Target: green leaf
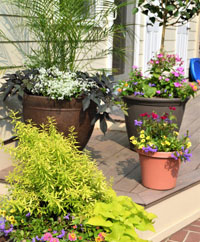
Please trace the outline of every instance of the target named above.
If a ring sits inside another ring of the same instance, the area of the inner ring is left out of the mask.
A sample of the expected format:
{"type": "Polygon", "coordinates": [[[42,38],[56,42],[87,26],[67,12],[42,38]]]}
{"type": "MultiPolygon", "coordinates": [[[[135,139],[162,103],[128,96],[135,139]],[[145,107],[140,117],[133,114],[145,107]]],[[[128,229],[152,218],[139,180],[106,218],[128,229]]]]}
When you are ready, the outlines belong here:
{"type": "Polygon", "coordinates": [[[112,228],[112,232],[106,236],[106,239],[109,241],[114,241],[112,242],[116,241],[119,241],[123,234],[124,234],[124,230],[125,230],[124,226],[119,224],[120,223],[116,223],[112,226],[111,230],[112,228]]]}
{"type": "Polygon", "coordinates": [[[168,11],[172,11],[176,9],[177,8],[173,5],[167,5],[166,8],[168,11]]]}
{"type": "Polygon", "coordinates": [[[96,216],[91,218],[90,218],[86,224],[89,224],[95,226],[97,226],[110,227],[114,224],[112,222],[108,221],[107,221],[101,216],[96,216]]]}
{"type": "Polygon", "coordinates": [[[139,11],[138,8],[133,8],[132,13],[133,14],[135,14],[139,11]]]}
{"type": "Polygon", "coordinates": [[[154,87],[150,87],[149,85],[144,85],[143,90],[144,88],[144,96],[147,97],[152,97],[156,94],[156,90],[158,90],[154,87]]]}

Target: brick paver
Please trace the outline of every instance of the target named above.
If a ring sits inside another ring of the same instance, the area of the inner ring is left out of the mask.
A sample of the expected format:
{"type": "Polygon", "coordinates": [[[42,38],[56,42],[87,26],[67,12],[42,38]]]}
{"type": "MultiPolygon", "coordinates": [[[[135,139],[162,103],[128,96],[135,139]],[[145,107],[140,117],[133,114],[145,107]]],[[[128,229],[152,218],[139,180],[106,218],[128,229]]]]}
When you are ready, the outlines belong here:
{"type": "Polygon", "coordinates": [[[189,225],[183,228],[162,241],[160,242],[200,242],[200,218],[189,225]]]}

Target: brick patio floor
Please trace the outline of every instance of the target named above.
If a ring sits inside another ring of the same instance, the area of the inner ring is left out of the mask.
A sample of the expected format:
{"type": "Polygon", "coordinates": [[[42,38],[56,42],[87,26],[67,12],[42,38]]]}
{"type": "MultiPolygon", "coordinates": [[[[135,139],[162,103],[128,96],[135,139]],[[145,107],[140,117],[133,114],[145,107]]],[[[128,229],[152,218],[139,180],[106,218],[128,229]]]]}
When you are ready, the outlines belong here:
{"type": "Polygon", "coordinates": [[[172,235],[169,237],[161,241],[162,242],[200,242],[200,219],[197,220],[190,224],[185,227],[172,235]]]}

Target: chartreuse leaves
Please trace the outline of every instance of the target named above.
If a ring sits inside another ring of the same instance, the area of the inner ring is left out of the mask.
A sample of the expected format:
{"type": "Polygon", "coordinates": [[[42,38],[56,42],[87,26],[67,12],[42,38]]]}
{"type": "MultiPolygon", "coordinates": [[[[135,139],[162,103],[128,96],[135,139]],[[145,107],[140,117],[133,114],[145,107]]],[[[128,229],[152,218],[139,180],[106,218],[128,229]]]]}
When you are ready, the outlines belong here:
{"type": "Polygon", "coordinates": [[[53,121],[49,120],[49,124],[41,125],[41,130],[31,123],[26,124],[17,120],[16,117],[13,117],[13,124],[15,125],[14,134],[19,138],[18,146],[9,150],[13,158],[14,171],[10,173],[7,179],[10,185],[10,195],[9,199],[5,201],[5,205],[16,210],[20,213],[30,212],[36,216],[39,214],[43,215],[54,214],[60,215],[65,214],[69,211],[79,216],[84,214],[88,216],[93,210],[94,204],[98,201],[107,201],[111,199],[112,190],[106,180],[101,171],[97,167],[95,163],[86,152],[79,151],[76,145],[76,141],[74,137],[73,129],[71,129],[71,133],[68,138],[65,137],[57,131],[53,121]]]}
{"type": "Polygon", "coordinates": [[[118,196],[114,195],[111,202],[107,203],[101,202],[97,202],[94,209],[94,216],[88,220],[87,224],[95,226],[101,226],[106,228],[109,233],[107,232],[106,241],[111,242],[141,242],[145,240],[139,238],[135,230],[136,229],[143,231],[149,230],[154,232],[153,221],[156,217],[155,215],[144,210],[142,206],[138,205],[131,200],[131,198],[124,196],[118,196]]]}

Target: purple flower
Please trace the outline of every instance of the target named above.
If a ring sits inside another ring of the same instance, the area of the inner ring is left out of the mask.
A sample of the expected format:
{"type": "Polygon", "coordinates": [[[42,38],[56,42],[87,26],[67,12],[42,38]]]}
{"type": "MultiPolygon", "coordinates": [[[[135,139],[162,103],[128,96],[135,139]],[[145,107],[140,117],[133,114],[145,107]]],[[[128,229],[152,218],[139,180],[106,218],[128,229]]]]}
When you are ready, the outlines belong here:
{"type": "Polygon", "coordinates": [[[155,87],[157,85],[149,83],[150,88],[151,87],[155,87]]]}
{"type": "Polygon", "coordinates": [[[36,240],[39,241],[43,240],[41,239],[43,238],[38,238],[40,237],[36,236],[36,240]]]}
{"type": "Polygon", "coordinates": [[[169,94],[169,97],[173,96],[171,95],[173,94],[169,94]]]}
{"type": "Polygon", "coordinates": [[[133,82],[133,85],[137,85],[139,83],[137,82],[133,82]]]}
{"type": "Polygon", "coordinates": [[[174,85],[176,87],[181,87],[183,85],[177,82],[175,82],[174,85]]]}
{"type": "Polygon", "coordinates": [[[167,89],[165,89],[164,91],[166,94],[167,90],[167,89]]]}
{"type": "Polygon", "coordinates": [[[134,125],[137,126],[141,126],[142,125],[142,121],[134,120],[134,125]]]}
{"type": "Polygon", "coordinates": [[[53,234],[56,234],[57,232],[58,231],[53,231],[53,234]]]}
{"type": "Polygon", "coordinates": [[[69,219],[70,213],[68,213],[65,217],[64,215],[64,219],[65,219],[69,220],[70,218],[69,219]]]}
{"type": "Polygon", "coordinates": [[[173,152],[171,155],[171,159],[172,158],[176,160],[178,160],[178,159],[173,152]]]}
{"type": "Polygon", "coordinates": [[[30,212],[26,214],[26,217],[30,217],[31,213],[30,215],[30,212]]]}
{"type": "Polygon", "coordinates": [[[63,238],[65,236],[65,232],[64,229],[62,229],[61,234],[56,237],[59,238],[63,238]]]}
{"type": "Polygon", "coordinates": [[[34,239],[33,237],[32,242],[36,242],[35,237],[34,239]]]}
{"type": "Polygon", "coordinates": [[[148,145],[147,147],[143,147],[142,150],[147,153],[148,152],[157,152],[157,148],[153,148],[148,145]]]}

